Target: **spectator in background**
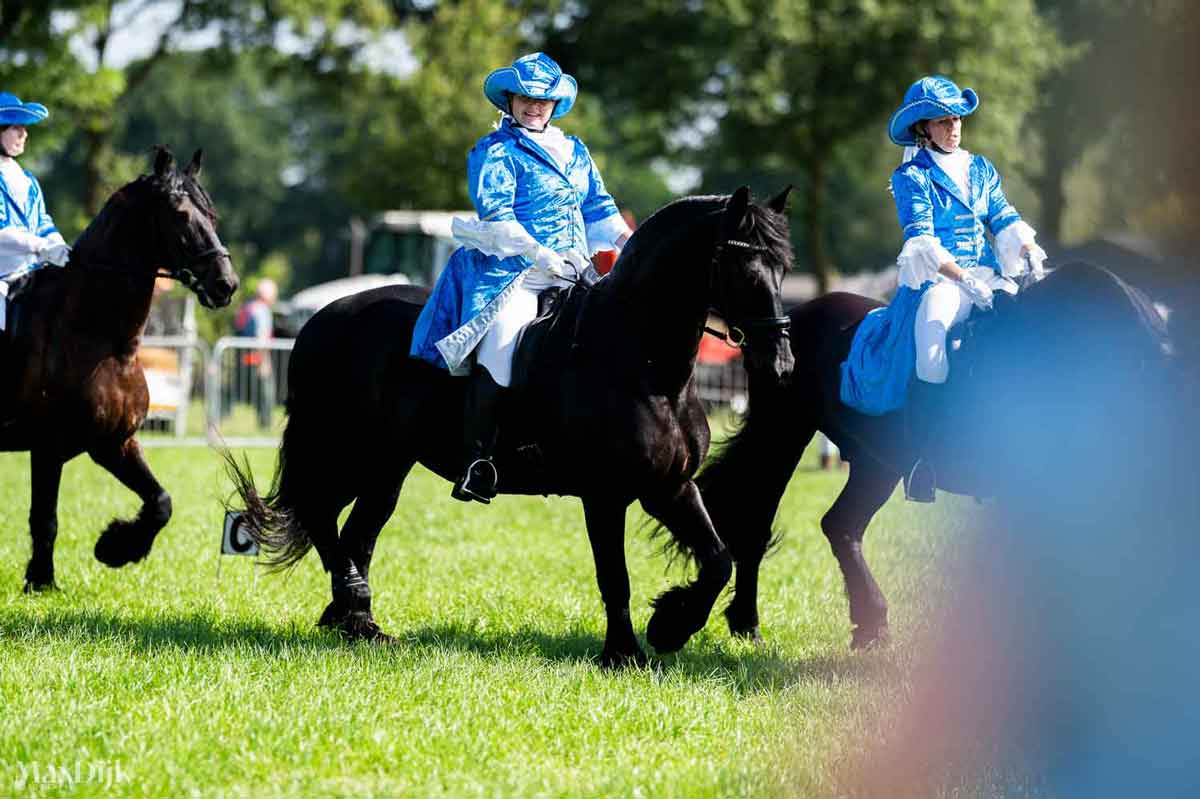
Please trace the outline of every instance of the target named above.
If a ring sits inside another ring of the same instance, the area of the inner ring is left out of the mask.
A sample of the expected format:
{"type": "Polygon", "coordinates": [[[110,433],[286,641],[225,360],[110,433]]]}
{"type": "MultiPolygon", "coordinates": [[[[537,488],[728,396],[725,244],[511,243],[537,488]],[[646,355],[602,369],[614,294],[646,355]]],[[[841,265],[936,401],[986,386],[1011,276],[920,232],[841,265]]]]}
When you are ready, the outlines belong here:
{"type": "MultiPolygon", "coordinates": [[[[235,380],[235,384],[241,384],[240,374],[253,375],[246,383],[247,399],[256,407],[259,428],[270,429],[272,422],[272,414],[275,403],[275,386],[270,349],[248,349],[242,351],[239,362],[239,379],[235,380]]],[[[264,277],[258,281],[254,297],[239,308],[234,321],[236,336],[267,340],[273,337],[273,320],[272,309],[278,297],[278,288],[274,280],[264,277]]]]}

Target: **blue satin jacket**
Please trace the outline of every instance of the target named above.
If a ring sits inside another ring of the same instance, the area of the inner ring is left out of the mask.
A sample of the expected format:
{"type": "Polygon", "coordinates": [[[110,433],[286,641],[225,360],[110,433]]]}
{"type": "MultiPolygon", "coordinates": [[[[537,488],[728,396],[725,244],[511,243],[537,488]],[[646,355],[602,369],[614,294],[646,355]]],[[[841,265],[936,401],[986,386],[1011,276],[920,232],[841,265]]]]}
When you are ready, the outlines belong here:
{"type": "Polygon", "coordinates": [[[936,163],[927,149],[920,149],[914,158],[900,166],[893,174],[891,184],[900,224],[906,241],[918,235],[936,236],[962,269],[983,265],[999,271],[1000,267],[984,230],[996,235],[1021,217],[1007,200],[1002,189],[1000,176],[993,164],[981,155],[972,154],[968,172],[969,197],[963,197],[959,186],[936,163]]]}
{"type": "Polygon", "coordinates": [[[16,226],[36,235],[46,237],[58,230],[47,211],[43,193],[38,181],[30,172],[24,171],[31,181],[26,197],[16,198],[2,176],[0,176],[0,228],[16,226]]]}
{"type": "MultiPolygon", "coordinates": [[[[960,267],[988,266],[1000,273],[1001,269],[985,231],[997,234],[1021,218],[1004,195],[999,174],[993,164],[981,155],[972,154],[968,175],[969,197],[964,197],[955,181],[937,165],[928,151],[922,148],[913,159],[901,165],[892,175],[892,189],[905,241],[919,235],[935,235],[960,267]]],[[[900,409],[906,403],[909,384],[915,371],[914,320],[921,298],[931,282],[916,289],[901,284],[889,306],[869,313],[859,326],[846,361],[841,366],[841,402],[865,414],[880,415],[900,409]]]]}
{"type": "MultiPolygon", "coordinates": [[[[574,144],[574,154],[564,171],[543,148],[516,130],[506,118],[499,129],[479,141],[468,155],[468,180],[473,202],[481,221],[518,221],[537,242],[558,252],[576,251],[588,256],[587,225],[618,213],[617,206],[605,188],[597,168],[586,147],[575,137],[568,137],[574,144]]],[[[462,363],[448,364],[442,350],[466,354],[474,348],[494,319],[496,306],[504,301],[503,293],[520,273],[532,267],[533,261],[523,256],[499,258],[461,247],[452,254],[416,324],[410,354],[456,373],[463,373],[462,363]]]]}

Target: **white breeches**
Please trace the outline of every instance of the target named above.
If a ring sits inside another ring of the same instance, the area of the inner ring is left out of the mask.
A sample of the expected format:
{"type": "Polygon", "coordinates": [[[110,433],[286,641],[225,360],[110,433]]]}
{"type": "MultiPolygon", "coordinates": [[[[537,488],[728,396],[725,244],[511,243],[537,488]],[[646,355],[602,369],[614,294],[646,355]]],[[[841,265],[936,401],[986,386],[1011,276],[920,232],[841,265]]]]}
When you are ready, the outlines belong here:
{"type": "Polygon", "coordinates": [[[498,313],[493,323],[480,342],[476,350],[476,362],[485,367],[495,382],[502,387],[510,387],[512,376],[512,361],[520,333],[527,324],[536,318],[538,305],[538,291],[522,284],[513,293],[498,313]]]}
{"type": "Polygon", "coordinates": [[[923,295],[916,314],[914,331],[916,350],[916,375],[919,380],[931,383],[943,383],[947,380],[949,367],[946,346],[947,333],[952,326],[965,320],[972,310],[972,302],[954,281],[944,280],[933,284],[923,295]]]}

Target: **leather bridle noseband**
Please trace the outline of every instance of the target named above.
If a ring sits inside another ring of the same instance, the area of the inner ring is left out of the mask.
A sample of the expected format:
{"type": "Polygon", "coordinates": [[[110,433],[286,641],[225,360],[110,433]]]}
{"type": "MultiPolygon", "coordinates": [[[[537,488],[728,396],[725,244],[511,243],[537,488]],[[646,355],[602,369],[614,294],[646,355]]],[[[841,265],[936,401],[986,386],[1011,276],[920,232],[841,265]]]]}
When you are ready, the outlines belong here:
{"type": "Polygon", "coordinates": [[[772,342],[789,336],[790,320],[789,316],[755,317],[737,319],[731,318],[725,310],[729,305],[723,281],[720,280],[720,269],[725,247],[737,248],[753,253],[769,252],[771,248],[735,239],[727,239],[717,244],[714,250],[709,272],[710,290],[719,297],[722,308],[710,308],[710,313],[724,320],[728,329],[727,333],[704,325],[702,330],[737,348],[745,348],[751,335],[756,339],[760,334],[765,336],[767,341],[772,342]]]}

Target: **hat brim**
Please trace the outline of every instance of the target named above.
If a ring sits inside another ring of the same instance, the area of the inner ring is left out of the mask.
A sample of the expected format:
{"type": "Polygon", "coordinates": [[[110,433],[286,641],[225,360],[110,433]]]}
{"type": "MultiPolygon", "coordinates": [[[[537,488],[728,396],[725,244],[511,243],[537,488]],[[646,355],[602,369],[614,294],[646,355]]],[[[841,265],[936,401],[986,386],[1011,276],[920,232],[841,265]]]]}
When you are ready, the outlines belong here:
{"type": "Polygon", "coordinates": [[[509,113],[507,94],[523,95],[536,99],[552,100],[557,103],[551,118],[560,118],[570,111],[577,97],[577,85],[575,79],[570,75],[563,72],[550,87],[530,85],[523,82],[515,69],[510,66],[494,70],[486,79],[484,85],[484,94],[494,106],[505,113],[509,113]]]}
{"type": "Polygon", "coordinates": [[[45,106],[37,103],[19,103],[11,105],[0,106],[0,125],[35,125],[46,119],[49,114],[45,106]]]}
{"type": "Polygon", "coordinates": [[[889,137],[893,143],[902,146],[911,146],[916,144],[916,139],[911,130],[911,126],[921,120],[934,119],[945,116],[957,116],[964,117],[974,113],[979,104],[979,98],[971,88],[963,89],[961,100],[940,101],[927,98],[920,99],[901,107],[891,118],[888,127],[889,137]]]}

